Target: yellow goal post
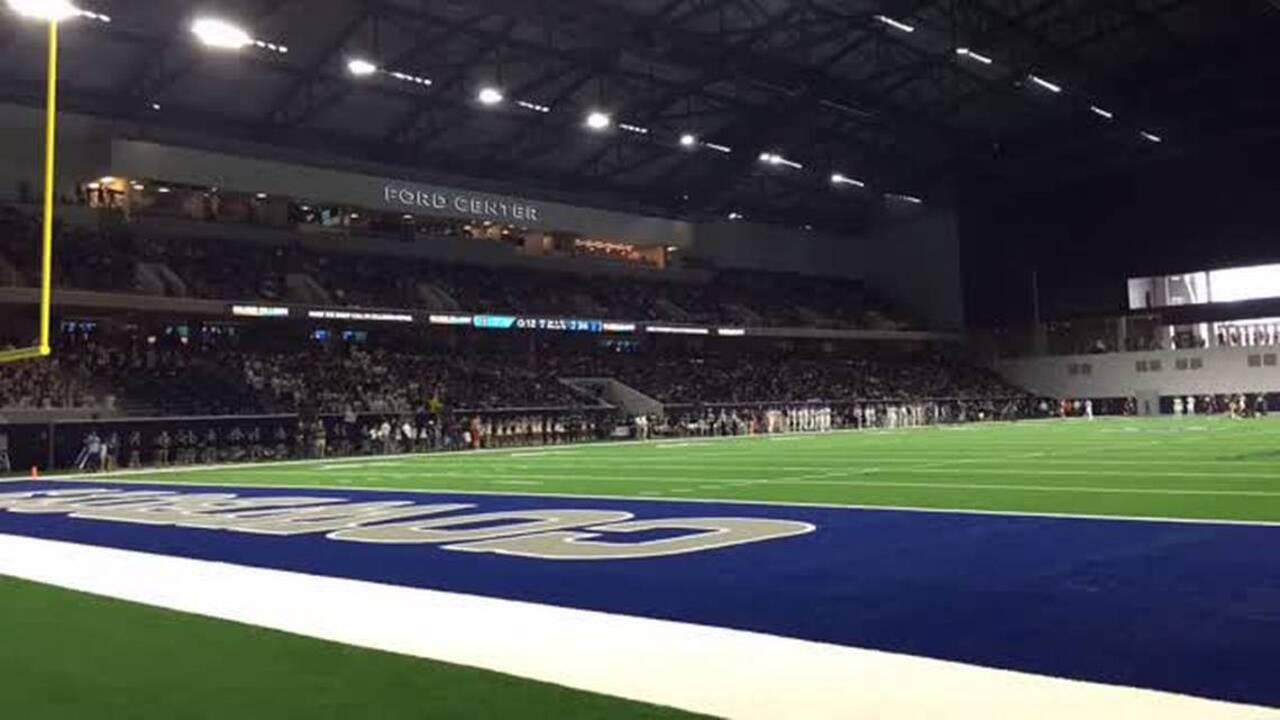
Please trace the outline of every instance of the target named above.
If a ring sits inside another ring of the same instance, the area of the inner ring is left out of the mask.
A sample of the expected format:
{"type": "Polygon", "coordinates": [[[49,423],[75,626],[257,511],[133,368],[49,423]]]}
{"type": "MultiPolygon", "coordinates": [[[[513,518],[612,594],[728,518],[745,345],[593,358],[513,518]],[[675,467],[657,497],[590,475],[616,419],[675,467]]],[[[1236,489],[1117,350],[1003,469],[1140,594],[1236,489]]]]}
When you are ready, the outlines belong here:
{"type": "Polygon", "coordinates": [[[39,318],[40,322],[38,346],[0,351],[0,363],[14,362],[48,356],[52,353],[51,338],[53,226],[56,167],[58,50],[58,22],[50,20],[48,35],[48,56],[43,215],[41,240],[42,250],[39,318]]]}

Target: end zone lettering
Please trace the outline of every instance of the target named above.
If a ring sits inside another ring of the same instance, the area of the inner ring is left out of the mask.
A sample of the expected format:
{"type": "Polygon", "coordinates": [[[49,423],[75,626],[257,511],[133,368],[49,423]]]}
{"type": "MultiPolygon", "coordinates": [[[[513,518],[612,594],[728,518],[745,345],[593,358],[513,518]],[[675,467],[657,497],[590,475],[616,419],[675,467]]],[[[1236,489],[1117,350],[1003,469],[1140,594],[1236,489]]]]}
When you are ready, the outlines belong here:
{"type": "Polygon", "coordinates": [[[323,533],[326,539],[344,542],[405,545],[436,545],[445,550],[553,560],[614,560],[650,558],[691,553],[806,534],[816,529],[811,523],[767,518],[708,517],[637,520],[631,512],[616,510],[574,509],[530,509],[469,513],[476,505],[469,503],[416,504],[409,501],[352,502],[338,497],[243,497],[227,492],[185,493],[163,490],[128,491],[104,488],[86,488],[0,493],[0,510],[18,514],[58,514],[77,519],[225,531],[263,535],[290,536],[323,533]],[[627,542],[627,534],[656,531],[667,537],[627,542]]]}

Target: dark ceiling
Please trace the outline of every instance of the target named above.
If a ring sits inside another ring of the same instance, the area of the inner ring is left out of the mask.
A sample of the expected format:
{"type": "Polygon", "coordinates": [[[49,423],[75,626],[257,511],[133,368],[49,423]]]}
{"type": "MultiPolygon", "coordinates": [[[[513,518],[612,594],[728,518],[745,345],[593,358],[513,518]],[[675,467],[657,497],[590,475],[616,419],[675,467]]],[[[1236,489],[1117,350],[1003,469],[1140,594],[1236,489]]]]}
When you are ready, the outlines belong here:
{"type": "MultiPolygon", "coordinates": [[[[110,24],[79,19],[64,26],[63,100],[68,109],[126,121],[136,134],[190,126],[217,137],[496,180],[539,192],[577,195],[598,203],[697,217],[740,212],[752,219],[856,229],[905,202],[885,193],[918,195],[931,204],[953,204],[960,183],[1015,191],[1272,142],[1280,125],[1280,0],[462,0],[80,0],[80,7],[112,16],[110,24]],[[287,55],[256,48],[224,54],[198,46],[187,27],[200,13],[234,19],[259,39],[288,46],[287,55]],[[380,76],[356,79],[345,68],[351,57],[369,58],[384,68],[431,78],[429,87],[380,76]],[[591,108],[611,112],[616,126],[605,134],[586,131],[582,119],[591,108]],[[474,95],[486,83],[502,87],[508,101],[498,108],[481,107],[474,95]],[[733,150],[681,149],[682,132],[733,150]],[[867,182],[866,189],[830,185],[833,171],[867,182]],[[761,152],[777,152],[804,168],[760,163],[761,152]],[[1059,94],[1029,80],[1032,73],[1064,88],[1059,94]],[[548,106],[548,114],[517,107],[517,99],[548,106]],[[885,23],[880,14],[912,27],[912,33],[885,23]],[[616,122],[646,128],[644,135],[619,129],[616,122]],[[956,53],[963,46],[993,62],[956,53]]],[[[0,100],[41,103],[44,37],[38,28],[0,11],[0,100]]]]}

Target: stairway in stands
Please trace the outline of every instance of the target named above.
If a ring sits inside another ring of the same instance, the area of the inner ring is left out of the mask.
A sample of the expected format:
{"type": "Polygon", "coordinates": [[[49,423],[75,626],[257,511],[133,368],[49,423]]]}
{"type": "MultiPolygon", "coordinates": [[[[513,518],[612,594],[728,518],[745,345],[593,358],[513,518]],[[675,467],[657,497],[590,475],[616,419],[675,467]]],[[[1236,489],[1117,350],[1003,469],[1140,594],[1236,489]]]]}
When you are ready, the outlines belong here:
{"type": "Polygon", "coordinates": [[[630,416],[643,415],[663,415],[663,406],[661,402],[615,379],[607,377],[564,377],[559,381],[585,398],[590,398],[603,405],[609,405],[620,409],[630,416]]]}

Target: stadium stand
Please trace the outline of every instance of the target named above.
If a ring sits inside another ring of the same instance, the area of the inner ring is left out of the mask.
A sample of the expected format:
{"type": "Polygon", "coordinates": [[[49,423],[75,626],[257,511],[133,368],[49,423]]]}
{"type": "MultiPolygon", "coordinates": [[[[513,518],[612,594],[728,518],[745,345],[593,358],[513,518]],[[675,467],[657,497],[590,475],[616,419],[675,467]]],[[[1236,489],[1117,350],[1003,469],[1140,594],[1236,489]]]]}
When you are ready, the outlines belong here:
{"type": "MultiPolygon", "coordinates": [[[[154,236],[144,226],[112,225],[96,230],[60,227],[56,284],[63,288],[226,300],[294,301],[347,306],[595,316],[632,319],[766,326],[813,326],[843,328],[907,328],[913,324],[863,283],[849,279],[807,277],[785,273],[722,271],[704,285],[664,280],[658,272],[653,279],[574,276],[552,269],[499,268],[352,252],[337,254],[314,250],[300,234],[286,244],[269,245],[242,240],[229,233],[226,240],[154,236]]],[[[0,209],[0,250],[15,266],[24,285],[39,277],[36,235],[39,226],[26,212],[11,206],[0,209]]]]}

